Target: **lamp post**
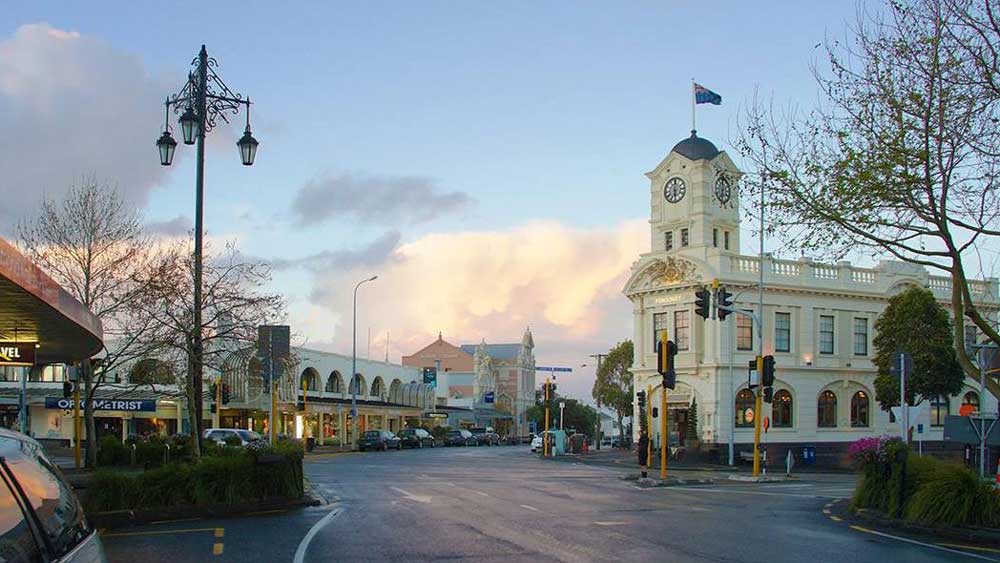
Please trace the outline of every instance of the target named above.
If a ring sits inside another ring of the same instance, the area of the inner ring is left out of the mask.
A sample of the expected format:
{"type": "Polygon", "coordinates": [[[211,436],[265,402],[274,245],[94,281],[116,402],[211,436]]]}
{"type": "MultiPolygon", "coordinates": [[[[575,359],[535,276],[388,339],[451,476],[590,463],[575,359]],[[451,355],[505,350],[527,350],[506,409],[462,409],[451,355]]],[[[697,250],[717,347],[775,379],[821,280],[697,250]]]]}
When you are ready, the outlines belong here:
{"type": "Polygon", "coordinates": [[[197,145],[194,259],[194,297],[193,328],[190,340],[193,373],[192,378],[193,404],[189,406],[196,414],[192,431],[200,447],[202,430],[202,378],[203,366],[202,317],[202,271],[205,135],[215,127],[219,119],[228,123],[227,114],[236,114],[243,105],[246,109],[246,125],[243,137],[237,142],[243,166],[252,166],[259,142],[251,134],[249,111],[251,103],[249,99],[231,91],[215,72],[217,61],[208,57],[206,48],[203,44],[198,55],[192,62],[193,70],[189,72],[187,81],[178,93],[167,97],[165,104],[165,126],[162,134],[156,143],[162,166],[171,165],[177,143],[170,133],[169,116],[172,109],[176,114],[184,109],[179,121],[181,126],[184,145],[197,145]]]}
{"type": "MultiPolygon", "coordinates": [[[[730,351],[729,366],[730,394],[730,403],[729,407],[732,413],[729,436],[728,451],[728,460],[730,467],[735,464],[734,454],[735,444],[734,440],[735,428],[735,380],[733,364],[734,364],[734,357],[738,342],[738,336],[735,325],[738,315],[733,315],[734,328],[730,351]]],[[[732,299],[733,304],[737,302],[744,292],[756,288],[753,286],[748,286],[735,294],[732,299]]]]}
{"type": "Polygon", "coordinates": [[[376,280],[378,276],[376,275],[369,278],[359,281],[354,288],[353,297],[353,314],[352,347],[352,366],[351,391],[352,395],[351,400],[351,415],[352,419],[351,430],[351,447],[353,451],[357,448],[357,433],[358,429],[357,414],[357,391],[359,383],[357,378],[356,359],[356,328],[357,306],[357,296],[358,290],[362,284],[376,280]]]}

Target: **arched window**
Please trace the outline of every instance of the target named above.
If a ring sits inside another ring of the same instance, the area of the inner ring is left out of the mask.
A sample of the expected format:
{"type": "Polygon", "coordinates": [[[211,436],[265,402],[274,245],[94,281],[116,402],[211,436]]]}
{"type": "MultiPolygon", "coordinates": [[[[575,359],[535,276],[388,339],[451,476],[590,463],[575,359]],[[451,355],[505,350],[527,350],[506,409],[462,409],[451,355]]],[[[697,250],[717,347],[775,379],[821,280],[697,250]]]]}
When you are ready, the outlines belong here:
{"type": "Polygon", "coordinates": [[[786,390],[779,390],[774,394],[772,404],[772,412],[773,426],[776,428],[791,428],[793,424],[793,402],[791,394],[786,390]]]}
{"type": "Polygon", "coordinates": [[[376,377],[373,381],[370,392],[371,396],[381,397],[384,392],[384,383],[381,377],[376,377]]]}
{"type": "Polygon", "coordinates": [[[868,395],[863,391],[858,391],[852,396],[851,403],[851,427],[869,427],[869,407],[870,403],[868,395]]]}
{"type": "Polygon", "coordinates": [[[970,391],[965,394],[962,401],[962,405],[971,405],[974,411],[978,411],[980,406],[980,402],[978,394],[970,391]]]}
{"type": "Polygon", "coordinates": [[[362,396],[366,394],[367,388],[366,383],[362,374],[357,373],[352,380],[351,388],[351,392],[362,396]]]}
{"type": "Polygon", "coordinates": [[[343,380],[341,374],[337,371],[332,371],[327,381],[325,391],[332,393],[341,393],[343,390],[343,380]]]}
{"type": "Polygon", "coordinates": [[[931,399],[930,404],[930,409],[931,427],[939,427],[944,426],[945,418],[950,412],[950,406],[948,397],[942,396],[936,396],[931,399]]]}
{"type": "Polygon", "coordinates": [[[837,398],[834,392],[827,390],[821,393],[817,402],[817,426],[821,428],[833,428],[837,426],[837,398]]]}
{"type": "Polygon", "coordinates": [[[312,368],[306,368],[302,373],[300,380],[300,388],[309,390],[310,391],[316,391],[318,388],[317,376],[318,376],[317,372],[312,368]]]}
{"type": "Polygon", "coordinates": [[[747,389],[743,389],[736,395],[735,405],[736,427],[754,427],[755,405],[756,400],[754,393],[747,389]]]}

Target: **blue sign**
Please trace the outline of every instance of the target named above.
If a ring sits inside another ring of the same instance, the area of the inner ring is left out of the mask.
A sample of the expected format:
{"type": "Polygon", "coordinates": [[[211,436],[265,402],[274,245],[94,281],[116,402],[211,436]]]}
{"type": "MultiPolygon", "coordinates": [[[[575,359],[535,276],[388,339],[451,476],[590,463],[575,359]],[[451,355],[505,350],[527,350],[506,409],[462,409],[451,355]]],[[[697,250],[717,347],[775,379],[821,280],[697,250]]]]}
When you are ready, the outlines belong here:
{"type": "Polygon", "coordinates": [[[484,402],[487,403],[494,403],[495,401],[495,393],[493,392],[489,392],[484,395],[484,402]]]}
{"type": "Polygon", "coordinates": [[[537,431],[537,422],[535,421],[530,421],[530,432],[532,433],[536,433],[537,431]]]}
{"type": "MultiPolygon", "coordinates": [[[[156,412],[156,400],[109,399],[94,399],[92,403],[94,410],[118,411],[141,412],[156,412]]],[[[62,409],[67,410],[73,408],[73,400],[68,398],[56,397],[45,397],[45,408],[52,409],[62,409]]],[[[80,408],[83,409],[83,401],[80,401],[80,408]]]]}
{"type": "Polygon", "coordinates": [[[433,367],[424,367],[423,370],[423,383],[432,387],[436,388],[437,368],[433,367]]]}
{"type": "Polygon", "coordinates": [[[538,367],[536,366],[535,370],[538,371],[550,372],[569,373],[573,372],[572,368],[560,367],[538,367]]]}

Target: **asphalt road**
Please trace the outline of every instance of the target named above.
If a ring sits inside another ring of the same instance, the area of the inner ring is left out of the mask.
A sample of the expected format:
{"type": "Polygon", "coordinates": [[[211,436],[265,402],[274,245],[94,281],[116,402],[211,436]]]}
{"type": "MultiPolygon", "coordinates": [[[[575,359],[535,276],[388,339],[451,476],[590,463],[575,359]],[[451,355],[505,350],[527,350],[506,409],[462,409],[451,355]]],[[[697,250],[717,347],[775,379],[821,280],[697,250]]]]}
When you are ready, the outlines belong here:
{"type": "Polygon", "coordinates": [[[162,523],[105,535],[105,542],[111,561],[345,561],[433,561],[459,559],[482,561],[855,561],[943,561],[1000,558],[1000,553],[985,551],[962,553],[956,549],[891,538],[836,520],[835,499],[849,497],[854,476],[809,476],[798,482],[765,484],[725,483],[642,489],[620,478],[623,469],[541,460],[520,447],[482,447],[321,456],[308,458],[305,470],[312,487],[331,502],[325,506],[276,514],[261,514],[223,520],[162,523]]]}

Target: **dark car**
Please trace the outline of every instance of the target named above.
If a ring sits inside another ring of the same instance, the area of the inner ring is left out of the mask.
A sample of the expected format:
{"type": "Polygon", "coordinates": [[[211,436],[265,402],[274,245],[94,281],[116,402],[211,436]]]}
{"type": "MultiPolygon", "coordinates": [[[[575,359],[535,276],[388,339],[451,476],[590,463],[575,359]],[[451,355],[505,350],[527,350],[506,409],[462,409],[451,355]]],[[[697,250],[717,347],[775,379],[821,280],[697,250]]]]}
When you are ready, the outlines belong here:
{"type": "Polygon", "coordinates": [[[373,430],[371,431],[365,431],[358,442],[358,447],[359,451],[374,450],[380,450],[385,451],[389,449],[402,449],[402,442],[399,437],[387,430],[373,430]]]}
{"type": "Polygon", "coordinates": [[[463,430],[454,430],[449,432],[446,438],[446,446],[474,446],[478,444],[477,439],[467,430],[461,429],[463,430]]]}
{"type": "Polygon", "coordinates": [[[435,438],[425,430],[420,428],[408,428],[400,431],[398,435],[402,443],[403,447],[417,448],[430,447],[435,447],[435,438]]]}
{"type": "Polygon", "coordinates": [[[491,428],[471,428],[470,431],[477,440],[477,445],[485,445],[490,446],[495,445],[499,445],[500,441],[499,435],[493,432],[491,428]]]}
{"type": "Polygon", "coordinates": [[[70,485],[66,481],[60,470],[49,461],[38,442],[22,434],[0,428],[0,505],[3,509],[0,521],[0,560],[12,561],[107,562],[97,531],[88,525],[82,508],[70,485]]]}

